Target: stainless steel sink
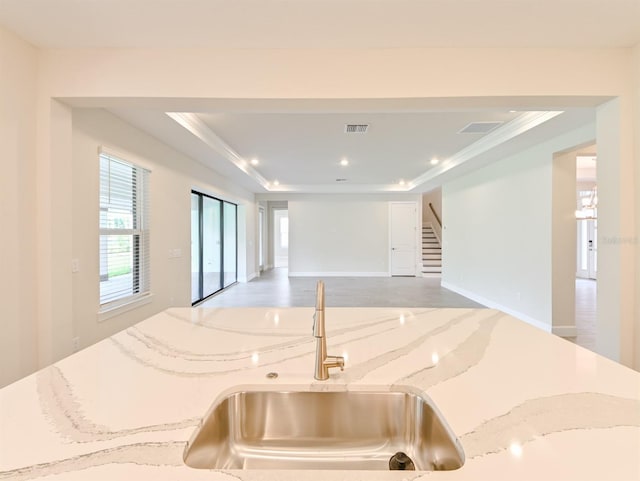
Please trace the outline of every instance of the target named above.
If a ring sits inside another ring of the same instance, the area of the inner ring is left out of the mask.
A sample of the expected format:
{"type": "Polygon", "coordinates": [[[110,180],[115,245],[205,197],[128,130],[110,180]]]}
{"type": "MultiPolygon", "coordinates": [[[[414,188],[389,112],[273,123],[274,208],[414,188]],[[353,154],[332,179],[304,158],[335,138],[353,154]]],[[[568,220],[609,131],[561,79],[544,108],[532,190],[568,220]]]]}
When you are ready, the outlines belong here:
{"type": "Polygon", "coordinates": [[[187,465],[196,468],[235,469],[330,469],[389,470],[389,459],[399,451],[406,453],[413,462],[416,470],[452,470],[461,467],[464,462],[464,453],[457,439],[429,398],[402,391],[342,391],[338,392],[268,391],[243,391],[234,393],[215,403],[193,435],[184,452],[184,460],[187,465]]]}

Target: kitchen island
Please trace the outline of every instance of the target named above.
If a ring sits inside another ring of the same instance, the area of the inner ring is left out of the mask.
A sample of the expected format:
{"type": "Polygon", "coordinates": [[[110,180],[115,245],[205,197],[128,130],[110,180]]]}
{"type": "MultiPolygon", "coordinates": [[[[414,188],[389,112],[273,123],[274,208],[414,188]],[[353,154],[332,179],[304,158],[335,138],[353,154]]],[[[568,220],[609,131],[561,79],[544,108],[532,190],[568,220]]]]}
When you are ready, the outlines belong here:
{"type": "Polygon", "coordinates": [[[0,390],[0,480],[222,480],[372,480],[377,479],[528,480],[640,480],[640,374],[562,339],[552,336],[498,311],[487,309],[326,308],[326,323],[329,353],[346,357],[345,371],[332,370],[329,381],[314,380],[315,341],[312,336],[313,308],[171,308],[0,390]],[[465,450],[465,463],[459,470],[434,472],[376,471],[207,470],[190,468],[183,463],[183,448],[215,399],[242,388],[312,390],[394,389],[403,386],[426,393],[438,408],[465,450]]]}

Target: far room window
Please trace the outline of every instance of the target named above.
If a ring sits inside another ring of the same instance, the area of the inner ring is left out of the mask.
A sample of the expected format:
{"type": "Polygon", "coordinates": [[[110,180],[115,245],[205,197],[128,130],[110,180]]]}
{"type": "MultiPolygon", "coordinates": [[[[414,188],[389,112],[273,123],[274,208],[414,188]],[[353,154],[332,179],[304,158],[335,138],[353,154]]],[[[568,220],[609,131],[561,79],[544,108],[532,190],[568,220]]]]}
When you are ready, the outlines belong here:
{"type": "Polygon", "coordinates": [[[101,309],[110,309],[148,295],[150,290],[150,265],[149,196],[148,192],[149,172],[141,167],[103,151],[100,155],[100,302],[101,309]]]}

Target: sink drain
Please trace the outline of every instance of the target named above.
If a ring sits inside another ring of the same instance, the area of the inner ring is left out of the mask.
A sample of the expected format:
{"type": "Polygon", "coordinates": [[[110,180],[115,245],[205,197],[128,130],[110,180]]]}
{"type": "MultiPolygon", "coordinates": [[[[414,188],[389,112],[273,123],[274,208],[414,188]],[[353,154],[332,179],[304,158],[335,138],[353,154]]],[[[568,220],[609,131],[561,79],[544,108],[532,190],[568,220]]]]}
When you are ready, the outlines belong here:
{"type": "Polygon", "coordinates": [[[392,456],[389,460],[389,470],[415,470],[415,466],[412,460],[403,452],[398,452],[392,456]]]}

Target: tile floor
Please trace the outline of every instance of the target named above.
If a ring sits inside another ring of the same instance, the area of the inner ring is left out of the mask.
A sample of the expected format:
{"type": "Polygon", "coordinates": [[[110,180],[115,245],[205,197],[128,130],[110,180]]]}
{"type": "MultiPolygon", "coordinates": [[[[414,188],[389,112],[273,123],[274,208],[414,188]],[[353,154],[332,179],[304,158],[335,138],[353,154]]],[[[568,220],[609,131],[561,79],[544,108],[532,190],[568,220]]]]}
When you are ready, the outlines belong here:
{"type": "Polygon", "coordinates": [[[577,337],[565,338],[585,348],[595,351],[596,347],[596,307],[597,281],[588,279],[582,279],[578,278],[576,281],[576,301],[575,308],[577,337]]]}
{"type": "MultiPolygon", "coordinates": [[[[440,278],[390,277],[328,277],[322,279],[325,283],[325,297],[327,307],[459,307],[481,308],[485,307],[479,304],[440,286],[440,278]]],[[[277,268],[266,272],[262,276],[247,283],[239,283],[203,302],[200,307],[311,307],[315,305],[315,291],[318,278],[306,277],[288,277],[287,268],[277,268]]]]}
{"type": "MultiPolygon", "coordinates": [[[[322,279],[325,283],[326,306],[331,307],[441,307],[481,308],[484,306],[440,286],[440,278],[388,277],[328,277],[322,279]]],[[[287,268],[274,268],[248,283],[239,283],[223,291],[200,304],[199,307],[311,307],[315,305],[315,289],[318,278],[306,277],[288,277],[287,268]]],[[[590,350],[595,350],[595,317],[596,281],[576,279],[576,317],[577,337],[567,339],[590,350]]]]}

